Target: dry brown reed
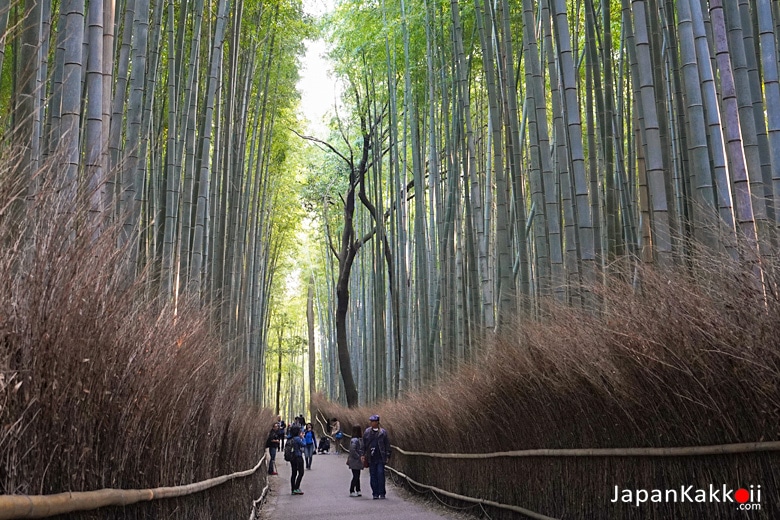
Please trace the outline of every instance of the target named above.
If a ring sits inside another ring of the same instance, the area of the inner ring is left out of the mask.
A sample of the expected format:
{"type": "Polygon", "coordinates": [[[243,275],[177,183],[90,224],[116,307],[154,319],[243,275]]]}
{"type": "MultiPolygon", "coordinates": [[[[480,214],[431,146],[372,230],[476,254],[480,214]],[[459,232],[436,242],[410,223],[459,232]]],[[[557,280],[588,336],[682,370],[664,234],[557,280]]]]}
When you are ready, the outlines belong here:
{"type": "MultiPolygon", "coordinates": [[[[23,209],[13,223],[7,212],[0,219],[0,444],[0,492],[7,494],[43,494],[111,488],[136,489],[187,484],[251,468],[263,454],[265,435],[272,422],[272,414],[246,402],[244,375],[231,373],[219,341],[210,333],[205,312],[185,296],[175,309],[168,301],[150,296],[156,293],[155,281],[147,275],[128,277],[123,248],[117,248],[118,228],[104,228],[100,234],[89,224],[94,215],[62,199],[65,191],[55,184],[57,169],[42,170],[36,196],[16,206],[23,209]]],[[[232,482],[199,495],[73,515],[68,518],[149,518],[228,519],[248,517],[252,500],[258,497],[267,479],[264,470],[257,475],[232,482]]],[[[0,181],[0,208],[12,206],[10,186],[0,181]]]]}
{"type": "MultiPolygon", "coordinates": [[[[600,302],[599,310],[583,311],[552,303],[546,304],[544,320],[521,323],[495,336],[478,364],[461,368],[452,378],[398,401],[349,411],[319,398],[317,405],[324,416],[338,416],[343,424],[366,424],[369,413],[380,413],[393,443],[406,450],[427,452],[472,453],[548,448],[676,447],[779,440],[780,434],[780,302],[777,289],[780,276],[777,266],[764,266],[764,291],[754,280],[755,268],[717,256],[701,254],[683,270],[642,268],[627,280],[639,280],[638,285],[611,280],[610,284],[588,288],[592,299],[600,302]]],[[[395,454],[391,464],[417,481],[460,494],[516,505],[556,518],[615,519],[687,519],[780,518],[780,454],[773,452],[717,456],[679,457],[545,457],[468,460],[439,459],[395,454]],[[709,484],[732,489],[762,485],[761,511],[739,512],[736,503],[649,503],[638,506],[611,502],[617,485],[621,489],[677,489],[690,485],[707,489],[709,484]]],[[[518,514],[490,508],[490,518],[514,518],[518,514]]]]}

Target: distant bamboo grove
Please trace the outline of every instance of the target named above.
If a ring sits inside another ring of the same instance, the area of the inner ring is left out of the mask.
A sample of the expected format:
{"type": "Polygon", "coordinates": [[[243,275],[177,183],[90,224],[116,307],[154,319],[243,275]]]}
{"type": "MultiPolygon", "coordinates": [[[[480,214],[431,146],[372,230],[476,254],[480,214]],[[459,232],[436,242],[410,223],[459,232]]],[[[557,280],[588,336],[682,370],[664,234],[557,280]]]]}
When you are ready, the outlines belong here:
{"type": "Polygon", "coordinates": [[[252,395],[279,408],[282,369],[297,401],[304,401],[304,386],[353,405],[401,395],[478,356],[487,331],[508,331],[518,317],[539,317],[546,299],[598,310],[598,297],[587,287],[599,283],[631,283],[631,263],[686,266],[699,247],[724,252],[752,267],[769,258],[778,241],[776,192],[780,192],[780,98],[779,63],[780,3],[769,0],[645,0],[343,1],[319,24],[305,16],[299,0],[127,0],[95,2],[80,0],[0,0],[0,125],[4,175],[19,183],[22,202],[35,197],[43,163],[57,160],[63,189],[76,203],[88,206],[96,233],[110,222],[123,224],[128,273],[151,272],[149,294],[175,300],[185,292],[198,295],[214,319],[236,368],[249,367],[252,395]],[[330,55],[344,86],[344,107],[332,121],[330,137],[302,139],[295,88],[304,38],[316,37],[318,27],[332,44],[330,55]],[[291,323],[279,300],[286,282],[279,275],[297,262],[312,304],[291,323]],[[319,240],[306,259],[294,258],[297,226],[306,212],[319,223],[319,240]],[[296,360],[307,342],[313,362],[313,324],[318,327],[319,363],[304,385],[302,371],[282,367],[282,352],[296,360]]]}

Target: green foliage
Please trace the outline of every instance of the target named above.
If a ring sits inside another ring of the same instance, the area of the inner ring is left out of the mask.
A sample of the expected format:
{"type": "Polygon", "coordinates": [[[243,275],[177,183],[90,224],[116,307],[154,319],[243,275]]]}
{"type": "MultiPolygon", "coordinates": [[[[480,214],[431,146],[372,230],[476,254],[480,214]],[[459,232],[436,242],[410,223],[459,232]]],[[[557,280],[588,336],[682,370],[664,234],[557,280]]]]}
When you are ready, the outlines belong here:
{"type": "Polygon", "coordinates": [[[13,63],[10,53],[12,49],[11,45],[6,45],[6,54],[3,63],[2,71],[0,71],[0,136],[5,130],[5,120],[9,117],[11,110],[10,102],[13,89],[13,74],[12,67],[13,63]]]}
{"type": "Polygon", "coordinates": [[[287,293],[283,302],[276,306],[271,316],[270,327],[272,340],[269,345],[268,354],[275,357],[281,351],[283,355],[299,355],[303,353],[307,345],[307,339],[300,333],[301,325],[299,317],[300,295],[292,293],[287,293]]]}
{"type": "Polygon", "coordinates": [[[306,144],[307,149],[311,152],[305,170],[305,178],[302,195],[307,211],[317,213],[324,206],[330,208],[341,206],[340,195],[346,191],[349,181],[348,173],[341,159],[332,154],[319,149],[311,144],[306,144]]]}
{"type": "MultiPolygon", "coordinates": [[[[367,80],[371,82],[371,89],[380,96],[379,103],[386,101],[388,88],[397,88],[399,99],[403,97],[403,83],[400,79],[405,66],[404,39],[404,23],[409,33],[409,66],[415,95],[425,96],[427,90],[426,6],[422,0],[405,1],[406,17],[401,10],[401,2],[381,2],[379,6],[364,3],[357,0],[350,0],[340,3],[337,10],[322,22],[331,46],[330,58],[336,63],[335,72],[352,83],[362,88],[367,80]],[[392,69],[391,77],[392,84],[388,85],[388,58],[392,69]]],[[[449,61],[449,32],[442,34],[440,27],[442,20],[436,19],[431,21],[435,27],[437,51],[443,54],[437,68],[449,61]]],[[[431,9],[440,18],[448,13],[449,2],[431,3],[431,9]]],[[[473,17],[465,13],[473,12],[473,6],[464,5],[464,19],[473,17]]]]}

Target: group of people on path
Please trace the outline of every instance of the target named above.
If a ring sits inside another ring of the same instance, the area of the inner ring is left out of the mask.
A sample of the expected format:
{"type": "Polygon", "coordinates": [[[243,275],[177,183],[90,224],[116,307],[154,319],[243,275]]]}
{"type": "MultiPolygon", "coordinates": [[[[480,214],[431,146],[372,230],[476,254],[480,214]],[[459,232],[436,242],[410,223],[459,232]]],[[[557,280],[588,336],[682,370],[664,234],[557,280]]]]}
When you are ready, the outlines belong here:
{"type": "Polygon", "coordinates": [[[269,450],[270,458],[268,469],[269,475],[277,475],[276,460],[276,455],[279,450],[285,450],[285,455],[285,460],[291,463],[293,475],[293,494],[304,494],[300,489],[300,483],[305,469],[311,469],[313,456],[317,447],[317,443],[312,424],[306,422],[302,415],[295,418],[291,425],[287,427],[283,419],[279,415],[277,421],[273,424],[266,441],[266,446],[269,450]],[[291,444],[286,451],[285,448],[286,443],[291,444]],[[291,455],[286,454],[291,451],[291,455]]]}
{"type": "MultiPolygon", "coordinates": [[[[390,443],[387,431],[380,426],[380,416],[375,414],[369,417],[369,426],[364,430],[358,424],[352,427],[349,451],[346,464],[352,473],[349,492],[349,497],[361,497],[360,475],[362,470],[368,468],[373,499],[386,499],[385,474],[385,467],[391,455],[390,443]]],[[[305,469],[310,470],[312,466],[312,458],[318,446],[311,422],[307,424],[302,416],[296,417],[285,433],[285,424],[280,415],[269,433],[266,443],[270,456],[268,473],[277,476],[276,455],[280,449],[285,451],[284,460],[291,463],[291,483],[292,495],[304,495],[300,488],[305,469]]],[[[334,418],[329,426],[334,439],[341,439],[343,435],[339,421],[334,418]]]]}

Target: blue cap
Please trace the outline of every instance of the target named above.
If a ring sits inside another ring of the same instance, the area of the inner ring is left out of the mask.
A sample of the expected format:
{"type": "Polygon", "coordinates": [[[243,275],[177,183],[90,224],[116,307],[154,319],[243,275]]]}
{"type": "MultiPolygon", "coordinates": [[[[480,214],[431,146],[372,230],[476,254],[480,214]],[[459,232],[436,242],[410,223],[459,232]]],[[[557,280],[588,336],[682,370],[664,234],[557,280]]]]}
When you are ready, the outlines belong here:
{"type": "Polygon", "coordinates": [[[378,421],[380,420],[380,416],[375,414],[369,417],[369,421],[378,421]]]}

